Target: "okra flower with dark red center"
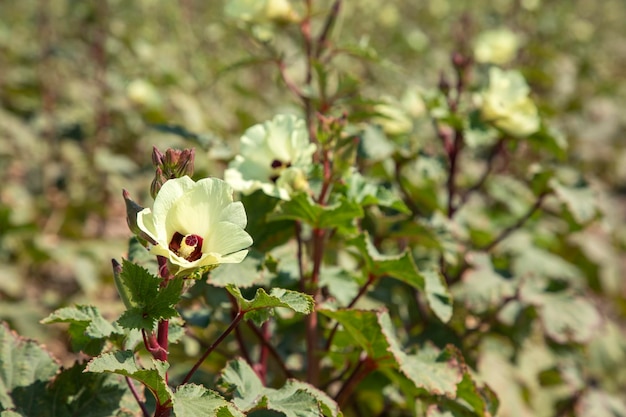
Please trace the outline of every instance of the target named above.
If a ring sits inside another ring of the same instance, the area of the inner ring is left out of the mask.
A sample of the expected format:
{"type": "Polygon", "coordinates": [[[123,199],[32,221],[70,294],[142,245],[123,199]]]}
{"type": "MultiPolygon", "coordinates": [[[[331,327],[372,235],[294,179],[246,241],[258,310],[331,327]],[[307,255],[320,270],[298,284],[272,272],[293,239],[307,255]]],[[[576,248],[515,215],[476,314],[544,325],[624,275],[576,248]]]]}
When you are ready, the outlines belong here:
{"type": "Polygon", "coordinates": [[[189,275],[199,269],[211,269],[223,263],[240,263],[248,253],[247,249],[252,243],[252,239],[245,230],[247,219],[244,207],[241,202],[233,202],[232,189],[222,180],[215,178],[206,178],[196,182],[185,176],[166,181],[158,192],[152,209],[146,208],[137,214],[137,226],[157,243],[149,249],[155,254],[167,258],[171,273],[178,275],[189,275]]]}
{"type": "Polygon", "coordinates": [[[224,175],[225,181],[238,191],[248,194],[260,189],[268,195],[286,200],[295,192],[308,190],[307,174],[313,163],[312,158],[316,150],[316,146],[310,142],[308,131],[304,120],[293,115],[277,115],[272,120],[250,127],[241,138],[240,147],[240,153],[231,162],[224,175]]]}

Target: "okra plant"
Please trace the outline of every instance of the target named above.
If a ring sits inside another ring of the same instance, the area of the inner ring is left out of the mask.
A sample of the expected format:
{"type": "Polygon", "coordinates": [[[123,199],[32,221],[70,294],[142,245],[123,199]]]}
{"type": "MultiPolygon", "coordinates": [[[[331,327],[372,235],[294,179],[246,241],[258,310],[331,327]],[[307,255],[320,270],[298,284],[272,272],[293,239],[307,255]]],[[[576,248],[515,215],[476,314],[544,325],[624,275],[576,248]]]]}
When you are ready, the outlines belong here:
{"type": "MultiPolygon", "coordinates": [[[[343,14],[341,0],[322,8],[313,1],[228,1],[225,12],[260,55],[248,65],[271,66],[294,105],[266,120],[258,120],[240,132],[229,157],[211,161],[223,175],[215,177],[198,176],[197,147],[145,150],[145,160],[152,159],[155,177],[144,188],[154,201],[142,201],[125,190],[118,190],[127,207],[129,250],[112,260],[112,275],[124,313],[110,318],[91,305],[67,305],[42,320],[44,324],[67,323],[72,349],[84,358],[69,368],[62,368],[45,348],[1,326],[0,330],[0,403],[3,417],[50,416],[234,417],[243,416],[331,417],[346,416],[626,416],[626,405],[616,394],[625,380],[606,376],[602,359],[605,341],[619,333],[618,327],[591,295],[599,291],[588,278],[593,268],[582,242],[604,216],[595,190],[567,160],[567,142],[544,114],[522,72],[511,64],[520,45],[509,29],[485,33],[471,41],[460,37],[446,67],[423,69],[440,74],[438,84],[418,88],[407,84],[403,97],[371,97],[344,60],[379,65],[374,56],[347,48],[335,30],[343,14]]],[[[181,127],[177,133],[193,136],[181,127]]]]}

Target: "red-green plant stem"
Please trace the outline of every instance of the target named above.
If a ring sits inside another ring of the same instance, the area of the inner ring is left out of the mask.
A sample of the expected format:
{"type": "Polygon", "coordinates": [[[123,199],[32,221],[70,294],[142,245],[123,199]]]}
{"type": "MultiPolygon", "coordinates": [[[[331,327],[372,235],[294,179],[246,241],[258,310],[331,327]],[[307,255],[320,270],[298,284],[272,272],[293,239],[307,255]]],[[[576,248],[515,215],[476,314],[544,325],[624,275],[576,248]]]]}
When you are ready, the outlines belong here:
{"type": "MultiPolygon", "coordinates": [[[[259,360],[256,367],[257,373],[264,386],[266,384],[267,364],[269,352],[267,343],[262,343],[261,348],[259,355],[259,360]]],[[[261,332],[262,340],[267,341],[271,336],[271,330],[269,325],[269,321],[262,324],[261,332]]]]}
{"type": "Polygon", "coordinates": [[[171,402],[168,400],[169,401],[164,404],[157,404],[155,412],[154,417],[168,417],[171,415],[172,407],[171,402]]]}
{"type": "MultiPolygon", "coordinates": [[[[156,341],[158,345],[160,354],[160,360],[164,361],[168,361],[169,335],[169,320],[160,320],[157,326],[157,332],[156,341]]],[[[167,263],[167,258],[158,255],[157,260],[159,267],[159,274],[162,278],[161,287],[166,287],[170,281],[171,277],[167,263]]],[[[168,379],[168,374],[166,372],[165,378],[167,384],[168,379]]]]}
{"type": "Polygon", "coordinates": [[[368,356],[362,356],[355,368],[343,385],[335,397],[335,400],[340,408],[343,407],[350,396],[359,383],[368,375],[377,368],[377,363],[368,356]]]}
{"type": "MultiPolygon", "coordinates": [[[[165,355],[165,361],[167,361],[168,351],[168,344],[169,324],[169,320],[162,320],[158,322],[157,333],[157,342],[159,346],[163,351],[165,355]]],[[[167,381],[167,373],[166,375],[166,383],[167,381]]]]}
{"type": "Polygon", "coordinates": [[[449,162],[449,171],[447,185],[448,200],[447,213],[448,218],[452,218],[457,208],[454,203],[454,201],[456,194],[456,178],[458,170],[458,161],[461,148],[463,144],[463,132],[459,130],[454,130],[452,145],[447,150],[449,162]]]}
{"type": "Polygon", "coordinates": [[[489,243],[484,246],[477,248],[484,251],[489,251],[501,242],[513,232],[521,227],[532,217],[534,213],[540,209],[543,202],[546,197],[551,192],[547,191],[540,194],[535,202],[522,217],[521,217],[513,224],[501,231],[500,234],[489,243]]]}
{"type": "MultiPolygon", "coordinates": [[[[316,309],[313,309],[312,313],[307,316],[306,330],[307,352],[307,381],[314,386],[317,386],[319,382],[319,365],[317,356],[319,339],[318,336],[318,318],[316,309]]],[[[316,304],[319,302],[320,296],[319,279],[323,255],[326,230],[319,228],[313,228],[313,269],[309,285],[309,293],[313,298],[316,304]]]]}
{"type": "Polygon", "coordinates": [[[204,361],[215,349],[237,326],[244,317],[245,312],[238,308],[237,314],[228,327],[207,349],[204,353],[195,364],[185,377],[181,383],[181,385],[187,383],[198,369],[204,361]]]}
{"type": "Polygon", "coordinates": [[[140,408],[144,417],[148,417],[150,416],[145,404],[140,398],[135,386],[134,385],[130,377],[126,376],[125,375],[125,379],[130,390],[132,394],[140,408]]]}
{"type": "Polygon", "coordinates": [[[302,237],[301,236],[301,231],[302,227],[300,221],[295,221],[295,231],[297,243],[297,257],[298,267],[300,279],[300,292],[306,292],[305,281],[304,279],[305,275],[304,258],[302,237]]]}
{"type": "Polygon", "coordinates": [[[249,327],[257,337],[261,343],[267,350],[271,356],[272,356],[287,378],[293,378],[293,375],[286,366],[282,358],[278,352],[270,342],[268,337],[265,336],[258,327],[253,324],[252,322],[248,321],[247,323],[249,327]]]}
{"type": "Polygon", "coordinates": [[[315,53],[315,57],[320,58],[322,53],[327,45],[328,38],[332,30],[340,12],[342,0],[336,0],[333,5],[325,21],[324,26],[318,38],[315,53]]]}
{"type": "MultiPolygon", "coordinates": [[[[239,352],[246,362],[252,366],[254,365],[247,348],[240,330],[239,326],[234,329],[235,334],[235,338],[237,341],[239,348],[239,352]]],[[[229,293],[229,297],[234,308],[231,314],[231,320],[235,319],[237,314],[238,308],[236,299],[229,293]]]]}
{"type": "MultiPolygon", "coordinates": [[[[369,288],[377,279],[375,275],[370,273],[366,282],[359,290],[357,294],[352,300],[346,307],[348,309],[352,308],[361,297],[366,293],[369,288]]],[[[339,323],[336,323],[328,337],[327,342],[325,347],[325,351],[328,351],[332,345],[332,341],[338,329],[339,323]]]]}

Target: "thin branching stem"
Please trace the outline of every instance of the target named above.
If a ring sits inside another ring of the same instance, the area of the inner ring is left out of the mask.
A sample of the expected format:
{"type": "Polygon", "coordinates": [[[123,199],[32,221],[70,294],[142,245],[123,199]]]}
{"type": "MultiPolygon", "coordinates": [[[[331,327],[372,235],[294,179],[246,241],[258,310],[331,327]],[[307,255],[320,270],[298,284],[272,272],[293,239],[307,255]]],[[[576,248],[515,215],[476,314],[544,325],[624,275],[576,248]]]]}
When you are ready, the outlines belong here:
{"type": "Polygon", "coordinates": [[[341,408],[350,397],[357,385],[368,375],[377,368],[377,363],[363,352],[356,366],[335,397],[335,400],[339,406],[341,408]]]}
{"type": "MultiPolygon", "coordinates": [[[[235,337],[237,341],[239,347],[239,351],[241,355],[248,364],[253,365],[253,363],[240,330],[239,326],[235,328],[235,337]]],[[[231,320],[235,319],[237,314],[238,308],[237,300],[229,293],[228,293],[233,309],[231,313],[231,320]]]]}
{"type": "MultiPolygon", "coordinates": [[[[357,294],[347,306],[346,308],[349,309],[353,307],[356,303],[368,290],[371,285],[377,280],[376,276],[370,273],[366,282],[359,290],[357,294]]],[[[325,348],[325,351],[329,351],[332,345],[332,341],[338,329],[339,323],[336,323],[329,335],[327,341],[325,348]]]]}
{"type": "Polygon", "coordinates": [[[281,356],[273,345],[269,341],[267,337],[252,322],[246,321],[249,327],[257,337],[263,346],[267,349],[268,353],[272,356],[287,378],[295,378],[291,371],[287,368],[285,363],[281,356]]]}
{"type": "Polygon", "coordinates": [[[206,359],[215,349],[237,326],[243,318],[245,313],[240,309],[238,309],[234,319],[232,321],[226,330],[211,344],[200,358],[195,364],[185,377],[181,383],[182,385],[188,382],[201,365],[206,359]]]}
{"type": "Polygon", "coordinates": [[[491,242],[478,248],[480,250],[488,252],[509,236],[509,235],[523,226],[541,207],[543,202],[549,193],[550,192],[544,192],[538,196],[534,204],[530,207],[526,213],[522,216],[513,224],[506,228],[502,230],[498,236],[494,238],[491,242]]]}
{"type": "Polygon", "coordinates": [[[317,43],[315,51],[315,57],[319,59],[326,46],[331,32],[338,17],[341,7],[342,0],[336,0],[331,8],[331,10],[328,15],[324,24],[324,26],[319,36],[318,35],[317,43]]]}
{"type": "Polygon", "coordinates": [[[144,417],[150,417],[150,415],[147,409],[145,404],[141,399],[133,383],[131,378],[125,375],[125,379],[130,390],[132,394],[140,408],[144,417]]]}
{"type": "Polygon", "coordinates": [[[264,386],[266,383],[267,369],[267,365],[269,352],[267,340],[271,337],[271,330],[269,326],[270,322],[266,321],[262,326],[260,330],[261,336],[261,340],[266,343],[261,342],[261,347],[259,355],[259,359],[256,367],[257,373],[264,386]]]}

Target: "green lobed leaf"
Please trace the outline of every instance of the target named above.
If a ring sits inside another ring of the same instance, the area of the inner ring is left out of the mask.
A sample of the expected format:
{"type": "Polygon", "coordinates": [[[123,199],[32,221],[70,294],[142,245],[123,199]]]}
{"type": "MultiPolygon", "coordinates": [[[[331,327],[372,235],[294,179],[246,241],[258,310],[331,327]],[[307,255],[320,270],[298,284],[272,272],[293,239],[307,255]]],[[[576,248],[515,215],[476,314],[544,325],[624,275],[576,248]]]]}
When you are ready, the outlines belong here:
{"type": "Polygon", "coordinates": [[[133,352],[128,350],[104,354],[92,359],[87,365],[86,372],[92,372],[97,373],[108,372],[130,377],[142,383],[152,392],[159,403],[164,404],[172,399],[172,393],[166,382],[166,373],[169,366],[168,363],[152,359],[151,363],[152,367],[143,369],[138,366],[133,352]]]}
{"type": "Polygon", "coordinates": [[[457,385],[457,400],[462,400],[471,407],[474,412],[480,417],[490,417],[496,415],[497,410],[499,405],[499,401],[496,395],[487,384],[479,384],[466,367],[465,370],[462,381],[457,385]]]}
{"type": "Polygon", "coordinates": [[[460,354],[452,346],[441,352],[429,345],[423,347],[415,354],[407,354],[396,338],[395,329],[387,311],[371,311],[350,309],[333,311],[327,310],[318,310],[323,314],[338,321],[353,339],[355,343],[364,349],[370,359],[375,360],[379,368],[390,368],[397,369],[409,379],[416,387],[425,389],[429,393],[433,395],[444,395],[454,399],[457,392],[457,385],[464,379],[459,364],[460,354]]]}
{"type": "Polygon", "coordinates": [[[119,325],[128,329],[153,329],[158,321],[177,317],[178,313],[174,306],[179,302],[184,282],[182,278],[171,279],[165,287],[161,288],[162,279],[151,274],[144,268],[124,260],[123,267],[120,277],[123,285],[129,290],[128,294],[132,307],[126,310],[118,320],[119,325]]]}
{"type": "Polygon", "coordinates": [[[520,290],[520,299],[522,303],[537,307],[544,330],[551,339],[559,343],[573,342],[578,343],[586,343],[592,340],[602,325],[602,318],[598,310],[591,302],[567,289],[556,292],[549,289],[550,281],[542,277],[530,276],[525,279],[520,290]]]}
{"type": "Polygon", "coordinates": [[[512,271],[515,276],[523,276],[536,275],[550,278],[560,281],[565,281],[578,287],[582,283],[583,275],[578,268],[561,257],[537,245],[533,238],[529,233],[522,231],[518,231],[501,243],[502,247],[513,254],[512,271]]]}
{"type": "Polygon", "coordinates": [[[452,297],[449,291],[444,277],[440,271],[430,269],[421,272],[425,280],[425,293],[428,304],[437,317],[443,322],[446,323],[451,319],[453,311],[453,302],[452,297]]]}
{"type": "Polygon", "coordinates": [[[75,364],[74,366],[60,373],[49,388],[45,398],[47,405],[40,409],[38,416],[63,417],[79,416],[84,417],[107,417],[116,415],[124,405],[131,405],[136,414],[139,409],[125,381],[121,376],[109,374],[84,373],[85,364],[75,364]],[[45,414],[44,410],[49,410],[49,414],[45,414]]]}
{"type": "Polygon", "coordinates": [[[547,335],[554,340],[560,343],[574,342],[581,343],[586,343],[592,340],[603,321],[596,307],[582,297],[575,297],[567,295],[558,295],[546,294],[540,314],[543,325],[547,335]]]}
{"type": "Polygon", "coordinates": [[[401,198],[396,195],[390,190],[375,183],[371,180],[364,177],[358,172],[354,170],[345,180],[346,194],[349,199],[358,203],[363,206],[374,205],[391,208],[403,213],[409,214],[411,212],[401,198]]]}
{"type": "Polygon", "coordinates": [[[425,293],[430,307],[440,320],[445,322],[449,320],[452,314],[452,298],[444,281],[439,272],[435,271],[430,271],[425,274],[419,271],[409,250],[396,255],[381,255],[371,242],[366,232],[347,242],[351,245],[356,247],[364,258],[366,271],[376,277],[389,276],[399,280],[425,293]]]}
{"type": "Polygon", "coordinates": [[[579,184],[572,186],[566,186],[562,184],[554,178],[549,181],[549,184],[554,191],[557,197],[567,208],[575,220],[579,224],[586,224],[595,218],[598,212],[596,194],[592,189],[585,185],[579,184]]]}
{"type": "Polygon", "coordinates": [[[453,399],[457,392],[457,385],[462,381],[463,375],[458,366],[457,352],[450,347],[441,352],[429,345],[422,346],[416,354],[407,354],[395,337],[395,331],[389,313],[379,315],[379,329],[389,344],[389,351],[395,359],[400,371],[414,383],[416,387],[422,388],[434,395],[444,395],[453,399]]]}
{"type": "Polygon", "coordinates": [[[9,329],[7,323],[1,323],[0,328],[0,405],[4,410],[23,406],[31,408],[32,404],[21,404],[20,398],[26,399],[39,398],[45,391],[45,386],[48,382],[58,371],[59,365],[49,352],[32,340],[21,337],[9,329]],[[17,395],[21,397],[14,402],[14,397],[17,395]]]}
{"type": "Polygon", "coordinates": [[[287,417],[318,417],[321,415],[320,410],[320,406],[315,397],[305,390],[298,389],[293,385],[288,382],[285,386],[278,390],[266,388],[265,392],[266,404],[268,409],[283,413],[287,417]]]}
{"type": "Polygon", "coordinates": [[[311,313],[314,307],[314,302],[312,297],[306,294],[295,291],[278,288],[273,288],[268,295],[263,288],[257,289],[255,296],[252,300],[248,300],[243,297],[239,288],[230,285],[226,287],[228,292],[236,298],[241,309],[246,314],[246,318],[252,320],[257,324],[261,324],[267,320],[270,316],[273,308],[278,307],[288,308],[298,313],[305,314],[311,313]]]}
{"type": "Polygon", "coordinates": [[[465,303],[466,307],[471,311],[478,314],[483,313],[502,304],[505,299],[514,295],[516,285],[516,281],[506,279],[495,271],[488,254],[480,253],[471,253],[466,256],[470,260],[471,266],[463,275],[461,284],[456,287],[455,296],[465,303]]]}
{"type": "Polygon", "coordinates": [[[362,208],[359,204],[344,197],[341,197],[338,202],[327,206],[322,206],[314,202],[312,198],[307,194],[303,193],[298,193],[292,197],[290,201],[281,201],[276,207],[273,213],[268,216],[268,221],[295,220],[304,222],[315,228],[326,229],[338,228],[344,231],[348,232],[357,230],[353,221],[358,218],[362,218],[364,214],[362,208]]]}
{"type": "Polygon", "coordinates": [[[233,402],[237,407],[245,412],[255,409],[264,408],[282,413],[287,417],[317,417],[321,415],[328,417],[338,417],[342,416],[336,403],[324,393],[305,383],[293,380],[289,380],[279,389],[264,387],[257,375],[247,362],[240,358],[229,362],[220,375],[220,384],[233,393],[233,402]]]}
{"type": "Polygon", "coordinates": [[[135,307],[145,305],[147,301],[157,296],[161,279],[151,273],[146,269],[128,260],[123,259],[122,270],[120,274],[121,283],[128,289],[129,302],[135,307]]]}
{"type": "Polygon", "coordinates": [[[92,306],[78,305],[74,307],[67,307],[56,310],[40,322],[44,324],[63,323],[70,323],[69,332],[71,337],[73,349],[77,352],[81,350],[88,354],[93,355],[99,354],[104,343],[104,339],[114,334],[124,334],[123,330],[115,323],[110,323],[102,316],[97,308],[92,306]]]}
{"type": "Polygon", "coordinates": [[[177,417],[215,417],[219,415],[221,417],[242,417],[245,415],[217,393],[207,389],[201,385],[191,384],[187,384],[179,386],[173,396],[173,408],[177,417]]]}
{"type": "Polygon", "coordinates": [[[389,158],[395,152],[395,147],[392,141],[388,139],[382,128],[379,126],[367,124],[364,129],[361,135],[361,139],[359,142],[359,154],[363,157],[375,161],[381,161],[389,158]]]}
{"type": "Polygon", "coordinates": [[[243,359],[237,359],[228,362],[227,366],[223,369],[220,375],[220,385],[224,386],[233,396],[233,402],[240,410],[247,411],[254,407],[262,401],[265,388],[255,372],[243,359]]]}
{"type": "Polygon", "coordinates": [[[325,392],[307,383],[297,380],[288,380],[285,386],[285,389],[293,389],[301,391],[305,391],[316,399],[318,403],[322,413],[326,417],[342,417],[343,415],[337,403],[325,392]]]}
{"type": "Polygon", "coordinates": [[[318,312],[340,323],[353,340],[355,344],[363,348],[369,357],[377,362],[379,367],[388,366],[395,366],[395,361],[389,350],[390,348],[389,335],[383,334],[380,324],[380,317],[389,314],[385,311],[360,310],[352,309],[340,309],[335,311],[329,310],[319,310],[318,312]]]}
{"type": "Polygon", "coordinates": [[[426,287],[424,278],[418,270],[413,258],[408,250],[396,255],[382,255],[372,243],[367,233],[364,233],[351,240],[347,243],[357,248],[363,257],[365,262],[365,267],[368,272],[378,277],[389,276],[397,279],[417,289],[424,291],[426,287]]]}
{"type": "Polygon", "coordinates": [[[344,269],[330,266],[332,267],[322,267],[320,275],[319,283],[321,287],[325,287],[330,295],[336,299],[342,306],[348,305],[358,293],[359,289],[359,284],[357,278],[352,274],[344,269]]]}

